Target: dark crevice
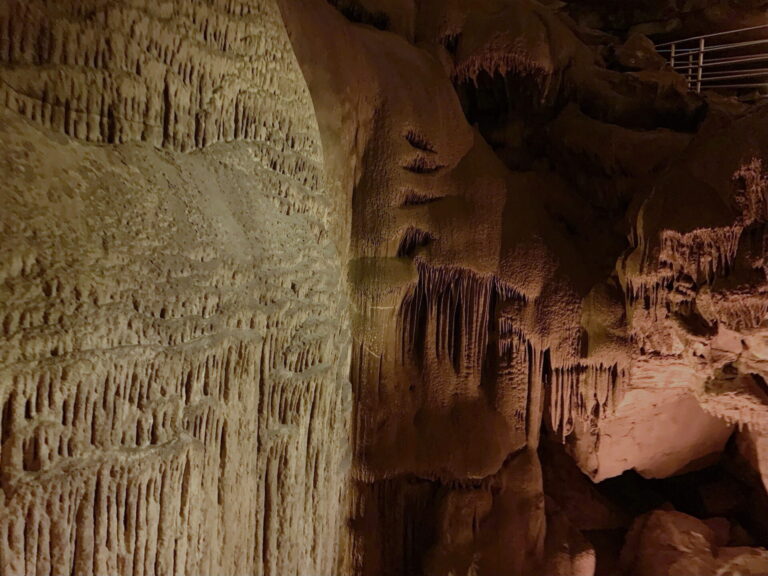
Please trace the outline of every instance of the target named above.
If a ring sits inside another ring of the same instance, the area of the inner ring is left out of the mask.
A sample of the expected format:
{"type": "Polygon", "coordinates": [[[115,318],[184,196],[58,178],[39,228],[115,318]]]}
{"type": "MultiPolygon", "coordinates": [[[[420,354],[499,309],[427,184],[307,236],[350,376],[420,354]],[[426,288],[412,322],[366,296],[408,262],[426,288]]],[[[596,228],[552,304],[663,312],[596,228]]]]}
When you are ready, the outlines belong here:
{"type": "Polygon", "coordinates": [[[518,75],[514,73],[503,75],[498,72],[491,74],[482,70],[474,80],[461,82],[456,87],[466,118],[470,124],[476,124],[482,136],[508,168],[516,170],[549,169],[546,142],[548,125],[563,106],[557,90],[546,90],[543,85],[544,79],[538,75],[518,75]]]}
{"type": "Polygon", "coordinates": [[[413,130],[409,130],[406,134],[405,138],[411,146],[419,150],[427,152],[435,152],[433,145],[421,134],[413,130]]]}
{"type": "Polygon", "coordinates": [[[738,453],[735,438],[732,437],[721,458],[713,464],[701,469],[662,479],[646,479],[632,469],[617,476],[595,484],[581,471],[560,442],[547,435],[544,428],[542,443],[539,450],[544,479],[544,492],[556,502],[570,520],[596,547],[598,564],[597,574],[611,574],[610,569],[618,559],[627,532],[637,518],[658,509],[675,510],[702,520],[721,518],[727,520],[731,528],[727,546],[765,546],[768,541],[768,496],[759,477],[738,453]]]}
{"type": "Polygon", "coordinates": [[[458,46],[461,39],[461,33],[454,33],[452,34],[445,34],[439,38],[439,42],[450,54],[455,54],[458,49],[458,46]]]}
{"type": "Polygon", "coordinates": [[[404,169],[415,174],[432,174],[438,172],[446,167],[429,158],[422,156],[418,156],[402,166],[404,169]]]}
{"type": "Polygon", "coordinates": [[[328,0],[328,2],[343,14],[350,21],[371,26],[380,30],[387,31],[390,27],[390,20],[388,15],[380,11],[372,11],[368,9],[355,0],[328,0]]]}
{"type": "Polygon", "coordinates": [[[410,258],[414,256],[417,249],[426,246],[434,240],[434,238],[432,234],[414,227],[409,227],[401,238],[396,255],[401,258],[406,257],[410,258]]]}
{"type": "Polygon", "coordinates": [[[443,196],[432,196],[410,190],[404,194],[400,207],[419,206],[436,202],[445,197],[443,196]]]}

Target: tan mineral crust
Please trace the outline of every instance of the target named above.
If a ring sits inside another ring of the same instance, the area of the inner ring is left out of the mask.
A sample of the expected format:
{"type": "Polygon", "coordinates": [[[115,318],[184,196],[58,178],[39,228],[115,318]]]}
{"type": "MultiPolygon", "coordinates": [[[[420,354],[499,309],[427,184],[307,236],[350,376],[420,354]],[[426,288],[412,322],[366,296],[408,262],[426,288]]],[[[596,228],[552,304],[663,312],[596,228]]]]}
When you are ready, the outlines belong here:
{"type": "Polygon", "coordinates": [[[0,0],[0,575],[413,576],[768,576],[768,104],[742,104],[723,94],[693,94],[641,33],[754,20],[764,1],[698,0],[696,9],[674,3],[494,0],[0,0]]]}
{"type": "Polygon", "coordinates": [[[340,256],[331,239],[340,220],[328,199],[319,135],[311,101],[274,2],[198,1],[2,0],[0,7],[0,146],[3,152],[0,221],[0,385],[2,456],[0,503],[0,573],[5,575],[70,574],[336,574],[344,518],[351,398],[348,380],[349,324],[340,256]]]}

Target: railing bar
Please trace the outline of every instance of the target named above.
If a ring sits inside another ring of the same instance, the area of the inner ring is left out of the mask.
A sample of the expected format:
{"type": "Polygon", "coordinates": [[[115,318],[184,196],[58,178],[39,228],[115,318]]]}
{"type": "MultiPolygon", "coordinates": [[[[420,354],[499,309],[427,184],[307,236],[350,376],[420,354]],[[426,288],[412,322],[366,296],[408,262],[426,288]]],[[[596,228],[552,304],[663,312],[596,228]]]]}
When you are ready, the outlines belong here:
{"type": "MultiPolygon", "coordinates": [[[[717,50],[720,51],[730,49],[734,49],[754,45],[765,44],[768,38],[762,38],[764,39],[737,42],[726,44],[713,44],[705,48],[703,52],[708,52],[717,50]]],[[[680,55],[697,54],[700,52],[700,48],[682,48],[676,47],[676,54],[680,55]]],[[[668,50],[658,50],[657,52],[661,54],[665,54],[669,52],[668,50]]]]}
{"type": "MultiPolygon", "coordinates": [[[[689,51],[693,51],[697,50],[694,48],[688,49],[682,48],[676,48],[676,52],[678,55],[682,53],[686,53],[689,51]]],[[[672,48],[668,49],[657,49],[656,51],[660,54],[665,54],[671,52],[672,48]]]]}
{"type": "MultiPolygon", "coordinates": [[[[701,65],[704,67],[720,67],[729,64],[733,64],[755,62],[768,60],[768,54],[762,54],[746,57],[733,57],[717,59],[706,61],[701,65]]],[[[687,68],[687,65],[676,64],[673,68],[676,70],[681,70],[687,68]]]]}
{"type": "MultiPolygon", "coordinates": [[[[768,38],[764,38],[764,39],[740,42],[737,43],[723,44],[706,47],[703,50],[699,49],[678,49],[676,53],[678,55],[690,55],[697,54],[700,52],[712,52],[744,47],[764,44],[768,43],[768,38]]],[[[659,53],[666,52],[666,50],[658,51],[659,53]]]]}
{"type": "Polygon", "coordinates": [[[759,87],[768,88],[768,82],[764,83],[756,83],[742,84],[738,84],[718,85],[708,86],[709,89],[737,88],[754,88],[759,87]]]}
{"type": "Polygon", "coordinates": [[[693,54],[689,53],[688,58],[688,66],[689,70],[686,76],[688,84],[688,89],[691,90],[692,88],[693,66],[693,54]]]}
{"type": "Polygon", "coordinates": [[[703,71],[703,67],[705,43],[705,39],[701,38],[699,41],[699,46],[700,50],[698,60],[696,91],[697,93],[701,93],[703,71]]]}
{"type": "Polygon", "coordinates": [[[756,26],[720,32],[710,34],[691,37],[683,39],[663,43],[656,45],[657,48],[666,46],[670,46],[673,44],[679,44],[703,38],[708,38],[720,36],[759,29],[768,28],[768,24],[756,26]]]}
{"type": "Polygon", "coordinates": [[[760,45],[768,43],[768,38],[764,38],[759,40],[746,41],[738,43],[734,43],[722,45],[716,45],[704,50],[706,52],[711,52],[728,50],[734,48],[738,48],[750,46],[760,45]]]}
{"type": "Polygon", "coordinates": [[[768,24],[699,36],[663,43],[656,46],[658,52],[665,55],[671,68],[684,76],[689,90],[699,93],[703,90],[751,90],[747,98],[754,99],[752,95],[756,92],[764,94],[768,89],[768,64],[756,67],[750,65],[751,63],[768,62],[768,52],[765,48],[749,50],[745,48],[768,45],[768,37],[742,41],[708,45],[705,39],[743,32],[768,28],[768,24]],[[719,58],[704,57],[714,53],[724,53],[731,50],[731,56],[725,54],[719,58]],[[698,46],[691,45],[687,48],[681,48],[681,44],[693,42],[697,41],[698,46]],[[763,80],[758,83],[753,80],[763,80]]]}
{"type": "Polygon", "coordinates": [[[722,63],[732,63],[744,61],[745,62],[767,58],[768,58],[768,54],[757,54],[759,55],[740,56],[728,57],[713,59],[711,59],[703,64],[706,66],[711,63],[713,64],[722,63]]]}
{"type": "Polygon", "coordinates": [[[763,76],[768,76],[768,70],[764,70],[759,72],[746,74],[736,74],[721,76],[716,76],[702,77],[702,81],[713,81],[729,79],[747,78],[763,76]]]}
{"type": "Polygon", "coordinates": [[[708,72],[703,74],[704,78],[721,76],[724,74],[741,74],[764,73],[768,72],[768,67],[764,68],[759,68],[739,70],[726,70],[714,72],[708,72]]]}

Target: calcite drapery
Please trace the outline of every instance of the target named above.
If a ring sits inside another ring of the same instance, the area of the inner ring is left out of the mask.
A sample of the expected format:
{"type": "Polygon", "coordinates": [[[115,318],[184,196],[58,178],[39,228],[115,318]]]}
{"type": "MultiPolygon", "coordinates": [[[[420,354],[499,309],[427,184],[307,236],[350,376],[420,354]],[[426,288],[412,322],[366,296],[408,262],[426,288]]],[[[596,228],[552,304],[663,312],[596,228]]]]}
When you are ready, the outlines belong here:
{"type": "MultiPolygon", "coordinates": [[[[747,189],[760,185],[751,160],[736,157],[750,146],[734,147],[727,159],[708,162],[727,176],[714,178],[723,201],[693,228],[664,220],[656,204],[683,190],[681,204],[699,199],[674,175],[700,159],[701,144],[716,146],[730,108],[708,109],[664,63],[647,40],[636,36],[625,46],[606,46],[611,37],[583,29],[555,9],[523,0],[329,3],[307,0],[280,4],[314,99],[331,173],[352,206],[351,273],[355,319],[352,373],[355,395],[355,447],[352,559],[359,574],[446,573],[534,574],[544,570],[594,570],[594,553],[553,504],[548,514],[556,529],[545,546],[536,527],[544,522],[544,506],[525,508],[530,494],[541,494],[536,453],[542,436],[563,442],[579,467],[596,481],[634,470],[649,478],[679,474],[717,460],[737,422],[748,422],[728,401],[743,407],[749,396],[753,414],[761,412],[757,377],[734,378],[744,370],[735,358],[714,360],[718,328],[712,286],[732,271],[747,219],[721,207],[739,205],[744,213],[761,214],[761,199],[747,189]],[[505,520],[515,533],[527,533],[516,555],[486,544],[488,528],[507,533],[497,522],[506,505],[501,493],[509,470],[515,469],[520,508],[505,520]],[[412,19],[403,26],[403,4],[411,7],[412,19]],[[401,18],[388,31],[387,11],[401,18]],[[642,60],[627,55],[638,49],[648,52],[642,60]],[[685,291],[698,292],[695,305],[685,291]],[[456,116],[459,104],[468,123],[456,116]]],[[[738,289],[752,294],[748,317],[761,322],[760,271],[738,289]]],[[[752,340],[744,349],[761,350],[752,340]]],[[[755,113],[743,122],[760,121],[755,113]]]]}

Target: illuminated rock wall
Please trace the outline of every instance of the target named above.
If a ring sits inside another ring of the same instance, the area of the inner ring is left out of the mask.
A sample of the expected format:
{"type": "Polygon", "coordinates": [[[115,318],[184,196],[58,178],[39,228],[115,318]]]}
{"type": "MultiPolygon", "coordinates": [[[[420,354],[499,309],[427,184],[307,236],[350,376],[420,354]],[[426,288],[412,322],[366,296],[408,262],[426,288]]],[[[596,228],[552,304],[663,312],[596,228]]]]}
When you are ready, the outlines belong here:
{"type": "Polygon", "coordinates": [[[343,533],[349,453],[349,337],[345,279],[331,233],[344,237],[342,221],[326,188],[322,154],[313,109],[276,6],[271,1],[0,1],[0,145],[3,149],[0,232],[0,387],[2,458],[0,504],[0,574],[336,574],[343,533]]]}

